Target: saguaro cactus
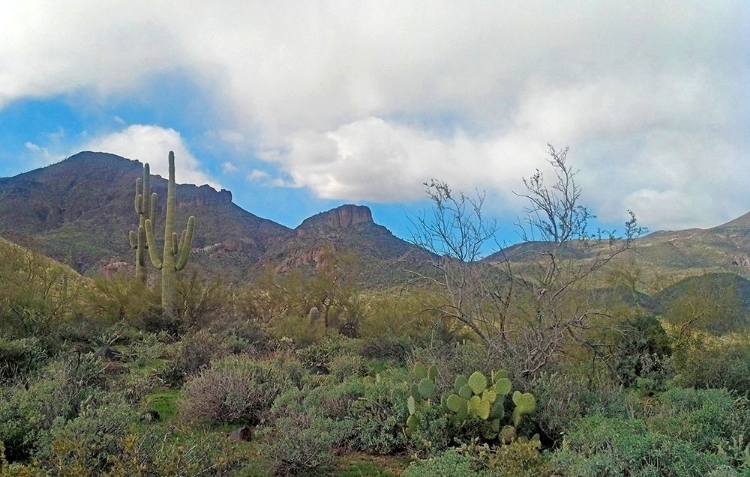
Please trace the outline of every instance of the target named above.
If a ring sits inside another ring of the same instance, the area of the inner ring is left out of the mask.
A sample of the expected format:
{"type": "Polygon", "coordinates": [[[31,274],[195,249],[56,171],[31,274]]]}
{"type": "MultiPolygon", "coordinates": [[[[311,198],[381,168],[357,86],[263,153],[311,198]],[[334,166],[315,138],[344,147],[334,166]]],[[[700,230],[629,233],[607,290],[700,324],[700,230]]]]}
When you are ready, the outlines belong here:
{"type": "Polygon", "coordinates": [[[177,235],[174,231],[176,211],[176,194],[174,153],[169,151],[169,174],[165,226],[163,259],[159,258],[155,243],[152,219],[145,219],[145,232],[151,261],[155,268],[161,270],[162,282],[162,308],[164,315],[175,316],[175,296],[176,272],[182,270],[188,262],[196,219],[191,215],[188,220],[187,227],[183,232],[178,243],[177,235]]]}
{"type": "Polygon", "coordinates": [[[135,261],[136,267],[135,274],[137,278],[144,282],[146,281],[147,277],[145,258],[145,251],[147,247],[147,240],[145,230],[145,220],[149,219],[153,222],[155,217],[157,200],[156,192],[151,196],[150,185],[150,168],[148,162],[144,166],[144,172],[143,179],[139,178],[136,180],[135,209],[139,216],[139,225],[137,231],[129,231],[129,237],[130,245],[135,251],[135,261]]]}

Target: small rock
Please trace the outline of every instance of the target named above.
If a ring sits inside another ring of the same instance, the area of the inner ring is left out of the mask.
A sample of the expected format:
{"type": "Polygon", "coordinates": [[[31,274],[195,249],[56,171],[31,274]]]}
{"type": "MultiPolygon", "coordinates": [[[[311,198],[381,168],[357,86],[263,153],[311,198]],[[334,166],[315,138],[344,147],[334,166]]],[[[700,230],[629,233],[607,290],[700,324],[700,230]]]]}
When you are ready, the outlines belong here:
{"type": "Polygon", "coordinates": [[[251,428],[247,426],[243,426],[228,434],[228,439],[232,441],[238,442],[243,441],[250,441],[252,433],[251,428]]]}

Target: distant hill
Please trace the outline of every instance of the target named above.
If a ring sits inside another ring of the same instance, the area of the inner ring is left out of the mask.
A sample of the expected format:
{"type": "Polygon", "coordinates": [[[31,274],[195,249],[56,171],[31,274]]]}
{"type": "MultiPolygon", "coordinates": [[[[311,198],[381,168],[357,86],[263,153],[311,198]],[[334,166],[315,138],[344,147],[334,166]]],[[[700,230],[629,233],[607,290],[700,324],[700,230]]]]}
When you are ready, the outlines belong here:
{"type": "Polygon", "coordinates": [[[687,305],[686,311],[697,314],[699,321],[705,317],[707,322],[704,326],[711,331],[721,333],[740,328],[750,328],[750,280],[732,273],[710,273],[699,276],[689,277],[663,289],[654,296],[664,310],[677,306],[682,302],[687,305]],[[701,307],[708,305],[705,309],[701,307]]]}

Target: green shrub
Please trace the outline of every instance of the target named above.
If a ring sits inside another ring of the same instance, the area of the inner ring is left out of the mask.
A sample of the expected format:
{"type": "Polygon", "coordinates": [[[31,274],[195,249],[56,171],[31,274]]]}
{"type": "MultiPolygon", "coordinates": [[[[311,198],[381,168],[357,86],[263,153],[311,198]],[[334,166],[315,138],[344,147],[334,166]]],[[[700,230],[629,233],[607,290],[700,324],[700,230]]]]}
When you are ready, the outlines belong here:
{"type": "Polygon", "coordinates": [[[727,459],[713,454],[700,452],[691,443],[649,430],[645,423],[639,419],[606,418],[599,415],[582,418],[577,424],[575,430],[567,436],[561,450],[553,456],[558,471],[565,475],[573,475],[582,477],[595,476],[619,476],[623,475],[638,476],[664,475],[677,476],[703,476],[720,466],[728,464],[727,459]]]}
{"type": "Polygon", "coordinates": [[[367,375],[368,371],[367,365],[362,357],[357,355],[340,355],[331,359],[330,363],[328,365],[331,374],[336,382],[342,382],[351,377],[361,377],[367,375]]]}
{"type": "Polygon", "coordinates": [[[0,399],[0,440],[5,443],[7,457],[11,462],[28,459],[39,443],[41,433],[51,428],[56,419],[70,420],[77,416],[82,403],[94,395],[105,386],[104,364],[92,355],[66,355],[44,367],[38,380],[30,384],[27,389],[23,386],[16,386],[0,391],[4,399],[0,399]]]}
{"type": "Polygon", "coordinates": [[[615,328],[614,350],[610,359],[611,364],[621,383],[627,386],[634,386],[639,379],[653,380],[656,387],[661,386],[666,378],[670,377],[672,370],[669,358],[671,354],[670,339],[657,318],[651,315],[638,315],[617,324],[615,328]]]}
{"type": "Polygon", "coordinates": [[[410,357],[412,348],[412,343],[408,338],[401,336],[389,334],[390,335],[381,335],[364,341],[360,349],[360,353],[364,358],[372,360],[385,360],[397,365],[405,365],[410,357]]]}
{"type": "Polygon", "coordinates": [[[725,388],[736,391],[741,394],[750,395],[750,339],[737,337],[734,341],[718,343],[679,347],[676,353],[675,367],[678,374],[674,380],[675,384],[683,387],[706,388],[725,388]]]}
{"type": "Polygon", "coordinates": [[[239,475],[233,473],[248,466],[248,455],[237,449],[237,445],[227,440],[223,434],[192,433],[188,441],[158,428],[148,428],[139,433],[131,432],[122,438],[121,443],[122,453],[110,458],[106,477],[195,476],[216,476],[239,475]]]}
{"type": "Polygon", "coordinates": [[[569,368],[565,370],[551,373],[543,373],[532,382],[531,390],[537,399],[537,410],[532,417],[544,442],[551,447],[557,447],[562,441],[562,437],[571,430],[577,420],[586,415],[601,414],[607,417],[627,417],[633,408],[642,406],[633,396],[625,392],[609,378],[607,373],[584,373],[589,370],[569,368]]]}
{"type": "Polygon", "coordinates": [[[183,391],[183,398],[180,404],[180,415],[183,421],[191,425],[236,423],[241,424],[253,424],[259,422],[263,413],[269,410],[276,396],[291,386],[289,379],[268,363],[257,362],[246,356],[229,356],[218,361],[212,362],[211,366],[187,382],[183,391]]]}
{"type": "Polygon", "coordinates": [[[47,352],[39,339],[35,337],[25,338],[14,340],[8,340],[0,337],[0,383],[6,382],[25,375],[40,368],[47,358],[47,352]]]}
{"type": "Polygon", "coordinates": [[[355,433],[352,445],[356,449],[372,454],[391,454],[404,448],[408,442],[403,431],[403,424],[408,417],[408,410],[406,404],[406,396],[408,391],[405,383],[388,380],[383,380],[365,384],[363,395],[351,403],[350,410],[351,419],[355,422],[355,433]]]}
{"type": "Polygon", "coordinates": [[[430,458],[411,463],[401,477],[422,477],[426,476],[435,477],[490,477],[494,475],[490,470],[486,469],[484,463],[466,455],[460,453],[455,449],[448,449],[430,458]]]}
{"type": "Polygon", "coordinates": [[[495,447],[494,452],[489,455],[489,466],[495,473],[497,477],[542,477],[552,475],[552,465],[540,452],[540,442],[537,440],[516,440],[508,444],[495,447]]]}
{"type": "Polygon", "coordinates": [[[309,367],[321,366],[322,367],[328,367],[334,358],[344,355],[351,354],[347,346],[347,340],[342,337],[337,336],[326,338],[317,343],[311,344],[296,351],[298,359],[305,365],[309,367]]]}
{"type": "Polygon", "coordinates": [[[110,460],[123,452],[122,440],[136,419],[136,414],[133,409],[108,397],[104,403],[91,402],[84,404],[77,417],[67,421],[60,417],[55,420],[50,430],[42,434],[35,456],[42,464],[45,469],[51,469],[55,475],[95,475],[105,470],[110,460]]]}
{"type": "Polygon", "coordinates": [[[323,472],[330,468],[333,463],[336,449],[350,431],[349,427],[344,423],[315,414],[292,411],[286,416],[277,419],[272,427],[264,431],[259,451],[263,457],[272,463],[274,475],[297,475],[314,471],[323,472]]]}
{"type": "Polygon", "coordinates": [[[181,387],[187,378],[196,374],[213,360],[222,358],[230,354],[231,350],[225,337],[215,334],[208,330],[200,330],[184,336],[181,341],[175,344],[171,361],[157,374],[164,384],[170,387],[177,388],[181,387]]]}
{"type": "Polygon", "coordinates": [[[674,388],[659,395],[657,408],[651,412],[655,414],[646,421],[648,428],[671,438],[689,442],[700,452],[715,452],[721,443],[728,444],[733,439],[739,439],[750,426],[750,410],[745,399],[736,399],[729,391],[714,389],[702,390],[674,388]]]}

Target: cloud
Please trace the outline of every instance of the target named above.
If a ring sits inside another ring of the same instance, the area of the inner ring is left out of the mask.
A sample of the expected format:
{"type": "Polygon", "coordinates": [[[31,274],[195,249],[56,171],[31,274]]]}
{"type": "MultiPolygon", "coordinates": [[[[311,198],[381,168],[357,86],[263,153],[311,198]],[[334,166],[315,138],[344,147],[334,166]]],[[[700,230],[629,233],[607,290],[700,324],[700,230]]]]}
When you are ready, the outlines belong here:
{"type": "Polygon", "coordinates": [[[222,172],[226,174],[230,174],[238,171],[239,170],[237,166],[231,162],[225,161],[227,162],[222,163],[221,168],[222,168],[222,172]]]}
{"type": "Polygon", "coordinates": [[[255,169],[257,170],[250,171],[252,172],[247,176],[247,180],[253,182],[258,181],[265,180],[269,178],[269,174],[267,172],[259,170],[255,169]]]}
{"type": "MultiPolygon", "coordinates": [[[[747,54],[749,7],[746,1],[618,3],[581,0],[577,2],[351,2],[250,2],[194,3],[189,8],[145,0],[102,4],[67,2],[63,8],[29,0],[4,7],[0,20],[0,108],[18,98],[45,97],[84,91],[97,101],[154,87],[153,78],[174,71],[190,76],[212,102],[221,124],[207,124],[215,139],[280,165],[284,186],[307,187],[320,197],[346,200],[405,201],[421,197],[422,182],[434,176],[464,189],[487,188],[501,198],[497,208],[515,207],[513,192],[536,167],[543,167],[546,143],[569,147],[587,199],[600,218],[618,221],[626,208],[637,209],[652,228],[715,224],[750,209],[750,199],[735,190],[748,190],[749,139],[743,128],[750,116],[750,100],[745,90],[750,80],[750,59],[747,54]]],[[[171,136],[163,130],[158,134],[137,133],[154,138],[171,136]]]]}
{"type": "Polygon", "coordinates": [[[202,171],[200,162],[192,155],[179,132],[172,129],[153,125],[132,125],[120,131],[93,138],[79,147],[80,150],[88,150],[100,152],[107,152],[149,163],[152,173],[168,178],[168,151],[174,151],[176,166],[176,179],[178,183],[190,183],[198,185],[208,184],[216,189],[221,189],[221,185],[202,171]]]}
{"type": "Polygon", "coordinates": [[[66,157],[64,155],[51,152],[48,148],[40,146],[32,142],[25,142],[24,145],[25,149],[31,153],[31,157],[30,162],[33,167],[40,166],[44,166],[61,161],[66,157]]]}

